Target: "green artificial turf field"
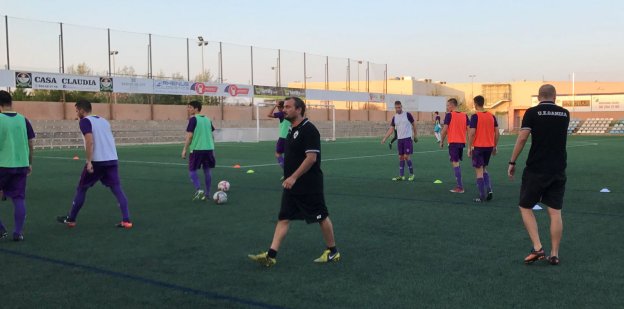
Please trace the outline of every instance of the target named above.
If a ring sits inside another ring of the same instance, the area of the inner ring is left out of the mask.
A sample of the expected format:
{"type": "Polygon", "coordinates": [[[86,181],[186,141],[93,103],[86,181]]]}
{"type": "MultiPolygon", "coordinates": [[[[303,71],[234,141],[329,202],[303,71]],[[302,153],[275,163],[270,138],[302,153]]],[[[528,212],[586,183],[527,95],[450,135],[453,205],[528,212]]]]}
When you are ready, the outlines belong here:
{"type": "MultiPolygon", "coordinates": [[[[213,193],[219,179],[231,182],[228,204],[218,206],[210,202],[191,202],[193,191],[185,162],[180,157],[181,145],[154,145],[118,147],[122,185],[127,195],[134,228],[129,231],[113,227],[121,218],[114,198],[105,186],[97,185],[89,191],[76,228],[70,229],[56,222],[54,217],[68,213],[84,160],[71,160],[76,153],[83,159],[83,150],[37,150],[33,172],[28,181],[25,241],[17,243],[7,239],[0,240],[0,308],[94,307],[329,308],[412,308],[436,307],[507,308],[551,307],[568,308],[624,308],[624,245],[624,193],[624,174],[620,160],[624,147],[624,137],[570,137],[568,141],[568,182],[563,212],[564,228],[559,267],[540,262],[527,266],[521,262],[531,247],[517,208],[520,179],[529,144],[519,160],[517,180],[508,181],[506,168],[516,136],[502,136],[498,156],[493,157],[489,168],[494,190],[494,201],[477,205],[470,200],[477,195],[473,170],[466,156],[462,168],[466,194],[450,194],[454,179],[446,148],[441,151],[431,137],[423,137],[414,149],[415,182],[394,182],[389,180],[398,173],[397,153],[375,139],[353,139],[322,143],[326,198],[342,260],[335,264],[318,265],[311,262],[322,253],[324,246],[318,225],[293,222],[274,267],[267,269],[248,260],[247,254],[268,250],[279,208],[281,169],[274,163],[274,142],[250,143],[220,143],[216,145],[217,168],[213,170],[213,193]],[[612,193],[598,193],[603,188],[609,188],[612,193]]],[[[543,244],[548,253],[550,246],[547,212],[536,210],[543,244]]],[[[9,230],[13,227],[13,206],[8,201],[0,203],[0,217],[9,230]]]]}

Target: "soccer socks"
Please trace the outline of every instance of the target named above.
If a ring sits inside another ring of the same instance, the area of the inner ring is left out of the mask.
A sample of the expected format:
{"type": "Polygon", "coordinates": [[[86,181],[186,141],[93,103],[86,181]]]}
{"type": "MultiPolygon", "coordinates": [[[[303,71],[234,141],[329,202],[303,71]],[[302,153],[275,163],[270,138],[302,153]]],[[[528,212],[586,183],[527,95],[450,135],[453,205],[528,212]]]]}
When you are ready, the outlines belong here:
{"type": "Polygon", "coordinates": [[[490,181],[489,174],[486,172],[483,173],[483,177],[485,188],[486,188],[488,192],[490,192],[492,191],[492,187],[490,181]]]}
{"type": "Polygon", "coordinates": [[[338,251],[336,247],[337,246],[332,246],[334,247],[328,247],[328,251],[329,249],[332,256],[333,255],[337,253],[338,251]]]}
{"type": "Polygon", "coordinates": [[[477,185],[480,196],[481,201],[485,201],[486,193],[485,189],[484,178],[477,178],[477,185]]]}
{"type": "Polygon", "coordinates": [[[211,180],[212,178],[211,173],[211,169],[209,168],[204,168],[203,171],[204,171],[205,181],[206,188],[205,193],[208,196],[210,196],[211,180]]]}
{"type": "Polygon", "coordinates": [[[277,157],[277,161],[280,167],[283,168],[284,168],[284,159],[283,155],[279,155],[281,156],[277,157]]]}
{"type": "Polygon", "coordinates": [[[118,201],[119,207],[122,213],[123,221],[129,222],[130,221],[129,217],[128,202],[127,198],[124,193],[119,184],[118,184],[111,187],[110,188],[113,193],[118,201]]]}
{"type": "Polygon", "coordinates": [[[15,219],[14,235],[21,235],[22,233],[24,222],[25,222],[26,214],[25,200],[22,198],[13,198],[14,210],[14,221],[15,219]]]}
{"type": "Polygon", "coordinates": [[[414,172],[413,169],[412,160],[407,160],[407,165],[409,169],[410,174],[412,174],[413,176],[414,172]]]}
{"type": "Polygon", "coordinates": [[[400,176],[404,176],[405,162],[404,160],[400,160],[400,176]]]}
{"type": "Polygon", "coordinates": [[[87,188],[78,187],[72,205],[69,216],[69,221],[75,221],[76,218],[85,201],[86,197],[87,188]]]}
{"type": "Polygon", "coordinates": [[[200,186],[201,186],[196,170],[193,170],[189,172],[191,180],[196,190],[200,190],[200,186]]]}
{"type": "Polygon", "coordinates": [[[270,258],[274,258],[272,259],[276,258],[277,252],[277,251],[273,249],[269,249],[267,253],[267,256],[270,258]]]}
{"type": "Polygon", "coordinates": [[[463,189],[463,186],[461,172],[461,167],[459,166],[453,168],[454,170],[455,175],[457,183],[457,187],[463,189]]]}

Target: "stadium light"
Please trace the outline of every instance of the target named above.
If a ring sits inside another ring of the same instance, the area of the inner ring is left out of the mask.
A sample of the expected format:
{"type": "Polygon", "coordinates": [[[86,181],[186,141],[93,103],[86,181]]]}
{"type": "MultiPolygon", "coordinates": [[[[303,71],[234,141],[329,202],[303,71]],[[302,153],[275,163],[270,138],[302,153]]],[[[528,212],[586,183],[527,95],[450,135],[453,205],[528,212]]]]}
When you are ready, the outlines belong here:
{"type": "Polygon", "coordinates": [[[115,56],[119,54],[119,51],[115,50],[110,51],[110,56],[112,56],[113,70],[113,75],[117,74],[116,73],[115,56]]]}
{"type": "Polygon", "coordinates": [[[201,52],[202,70],[202,76],[206,78],[205,74],[204,57],[204,46],[208,45],[209,43],[208,41],[204,41],[204,40],[203,36],[198,36],[198,40],[197,44],[201,47],[201,52]]]}

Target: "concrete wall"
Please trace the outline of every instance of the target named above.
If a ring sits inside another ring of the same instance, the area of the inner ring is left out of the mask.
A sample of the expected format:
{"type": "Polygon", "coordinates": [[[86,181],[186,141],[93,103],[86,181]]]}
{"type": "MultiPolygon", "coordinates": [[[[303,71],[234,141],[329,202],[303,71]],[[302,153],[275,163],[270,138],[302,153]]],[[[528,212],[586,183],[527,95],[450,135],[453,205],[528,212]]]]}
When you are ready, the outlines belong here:
{"type": "MultiPolygon", "coordinates": [[[[112,120],[159,120],[184,121],[188,119],[186,106],[179,105],[116,104],[98,103],[93,103],[93,114],[112,120]]],[[[14,109],[32,120],[70,120],[77,119],[73,103],[41,102],[14,102],[14,109]]],[[[256,120],[256,110],[250,106],[205,106],[201,113],[208,116],[220,126],[231,125],[237,127],[236,123],[246,123],[256,120]]],[[[389,111],[367,110],[335,110],[336,122],[350,121],[355,122],[390,122],[395,112],[389,111]]],[[[503,122],[501,118],[501,124],[507,124],[509,130],[519,126],[525,110],[530,104],[510,104],[504,103],[494,111],[503,112],[507,111],[507,114],[499,114],[498,117],[507,117],[503,122]]],[[[512,100],[524,102],[526,97],[530,97],[539,86],[537,82],[533,83],[526,82],[512,88],[512,100]]],[[[615,120],[624,119],[624,112],[572,112],[572,118],[584,120],[590,118],[611,118],[615,120]]],[[[320,109],[310,109],[306,111],[307,117],[314,121],[332,121],[332,110],[320,109]]],[[[433,122],[433,113],[425,112],[412,112],[417,122],[433,122]]],[[[259,112],[260,121],[269,121],[272,119],[267,116],[272,107],[260,107],[259,112]]],[[[441,112],[441,118],[445,114],[441,112]]]]}

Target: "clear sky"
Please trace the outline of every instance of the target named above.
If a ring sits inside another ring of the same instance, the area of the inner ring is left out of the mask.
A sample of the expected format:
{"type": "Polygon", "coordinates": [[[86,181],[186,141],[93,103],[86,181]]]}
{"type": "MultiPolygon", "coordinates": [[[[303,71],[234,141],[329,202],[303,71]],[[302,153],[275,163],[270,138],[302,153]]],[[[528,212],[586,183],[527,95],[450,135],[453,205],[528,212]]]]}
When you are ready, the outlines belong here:
{"type": "MultiPolygon", "coordinates": [[[[199,34],[208,40],[295,51],[388,64],[390,77],[406,75],[450,82],[470,82],[470,75],[476,75],[475,82],[499,82],[515,80],[568,80],[575,71],[577,80],[624,81],[624,1],[610,0],[576,1],[552,0],[411,1],[325,0],[272,0],[168,1],[152,0],[66,1],[30,0],[26,1],[0,0],[0,14],[18,18],[31,19],[184,38],[196,38],[199,34]]],[[[12,49],[30,46],[27,37],[12,33],[21,27],[10,23],[12,49]]],[[[139,70],[144,61],[120,51],[117,61],[125,61],[139,70]]],[[[186,50],[177,51],[175,60],[186,74],[186,50]]],[[[39,28],[53,38],[59,26],[49,24],[39,28]]],[[[193,44],[193,68],[199,66],[200,53],[193,44]]],[[[38,52],[53,50],[58,47],[48,46],[38,52]]],[[[140,54],[145,55],[141,42],[140,54]]],[[[28,61],[15,59],[16,63],[28,61]]]]}

